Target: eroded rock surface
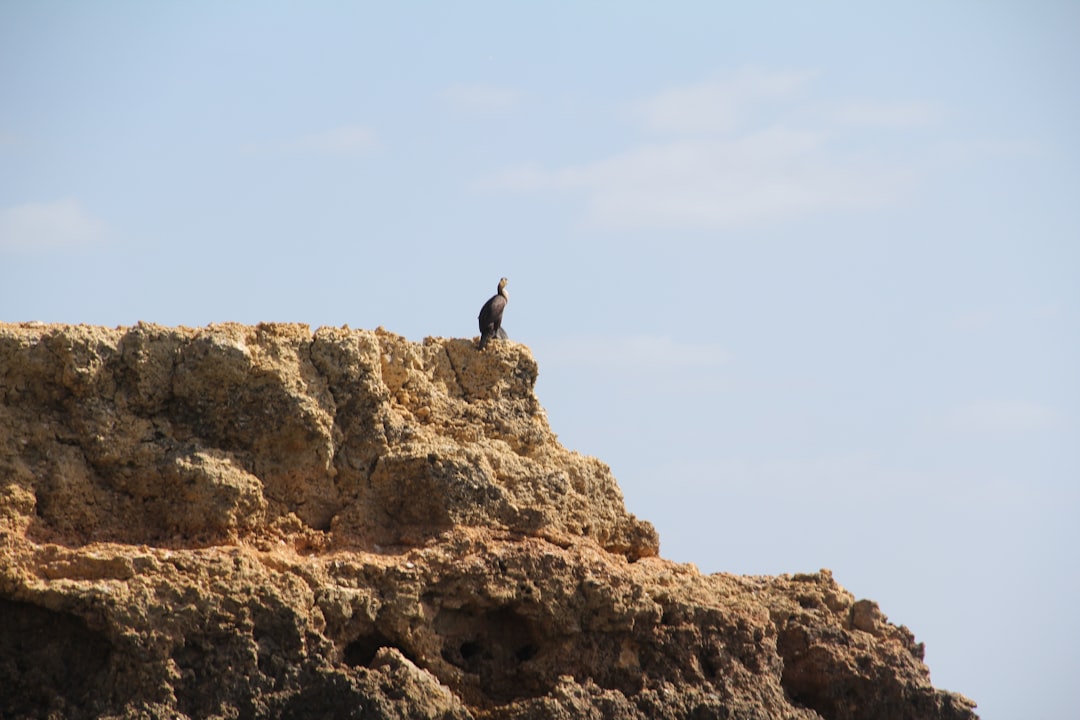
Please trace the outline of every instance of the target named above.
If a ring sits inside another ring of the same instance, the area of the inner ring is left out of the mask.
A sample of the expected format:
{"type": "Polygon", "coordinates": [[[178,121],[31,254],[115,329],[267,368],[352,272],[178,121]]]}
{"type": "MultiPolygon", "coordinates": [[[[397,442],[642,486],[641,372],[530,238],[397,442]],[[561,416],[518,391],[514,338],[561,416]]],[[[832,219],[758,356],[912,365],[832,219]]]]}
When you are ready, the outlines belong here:
{"type": "Polygon", "coordinates": [[[608,466],[559,446],[533,393],[538,367],[525,346],[495,341],[481,354],[469,340],[430,338],[420,345],[390,333],[289,325],[108,328],[25,324],[0,328],[0,717],[459,718],[787,718],[974,719],[971,700],[932,687],[920,646],[906,628],[891,625],[874,602],[855,599],[827,573],[774,577],[710,576],[660,558],[654,528],[628,514],[608,466]]]}

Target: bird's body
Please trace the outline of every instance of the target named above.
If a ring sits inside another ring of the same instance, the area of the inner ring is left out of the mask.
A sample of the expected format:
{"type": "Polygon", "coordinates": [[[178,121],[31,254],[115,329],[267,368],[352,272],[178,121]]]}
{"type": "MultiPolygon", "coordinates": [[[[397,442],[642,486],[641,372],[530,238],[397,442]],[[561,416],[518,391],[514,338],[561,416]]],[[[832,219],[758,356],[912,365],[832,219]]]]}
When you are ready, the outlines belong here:
{"type": "Polygon", "coordinates": [[[484,304],[478,317],[481,336],[478,349],[483,350],[492,337],[506,338],[506,334],[501,327],[503,313],[508,300],[508,294],[506,290],[507,280],[504,276],[498,283],[497,293],[484,304]]]}

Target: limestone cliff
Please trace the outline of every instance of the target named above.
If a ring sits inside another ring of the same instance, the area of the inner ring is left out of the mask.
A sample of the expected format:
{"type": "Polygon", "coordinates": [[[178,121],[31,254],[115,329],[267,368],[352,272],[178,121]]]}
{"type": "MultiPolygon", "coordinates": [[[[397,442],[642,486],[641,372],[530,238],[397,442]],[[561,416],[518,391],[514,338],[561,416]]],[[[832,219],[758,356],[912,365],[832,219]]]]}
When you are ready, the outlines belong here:
{"type": "Polygon", "coordinates": [[[525,345],[497,341],[480,354],[469,340],[430,338],[417,345],[390,333],[289,325],[107,328],[24,324],[0,328],[0,717],[375,718],[789,718],[974,719],[970,700],[932,687],[920,646],[906,628],[890,625],[872,601],[854,599],[828,573],[776,577],[710,576],[660,558],[654,528],[626,512],[617,484],[605,464],[559,446],[533,393],[538,367],[525,345]]]}

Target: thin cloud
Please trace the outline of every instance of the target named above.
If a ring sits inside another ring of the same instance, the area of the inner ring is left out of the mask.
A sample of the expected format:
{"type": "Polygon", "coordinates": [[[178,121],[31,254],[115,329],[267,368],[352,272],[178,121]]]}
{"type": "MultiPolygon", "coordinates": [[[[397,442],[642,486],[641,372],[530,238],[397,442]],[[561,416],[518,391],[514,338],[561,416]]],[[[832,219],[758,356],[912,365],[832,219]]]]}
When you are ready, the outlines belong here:
{"type": "Polygon", "coordinates": [[[70,199],[47,203],[29,203],[0,210],[0,248],[7,250],[24,251],[46,251],[91,246],[101,242],[105,235],[105,223],[87,212],[78,201],[70,199]]]}
{"type": "Polygon", "coordinates": [[[1037,403],[1022,401],[987,401],[954,407],[931,423],[940,430],[952,433],[977,434],[1012,434],[1036,432],[1052,428],[1058,424],[1059,416],[1052,408],[1037,403]]]}
{"type": "Polygon", "coordinates": [[[586,219],[590,225],[608,228],[647,227],[661,229],[723,228],[752,222],[773,220],[825,210],[866,208],[887,205],[904,192],[912,178],[900,169],[881,167],[855,157],[841,158],[830,154],[825,135],[776,127],[734,139],[694,138],[637,147],[595,162],[548,172],[531,166],[511,169],[489,180],[487,185],[521,190],[546,189],[582,192],[587,198],[586,219]]]}
{"type": "Polygon", "coordinates": [[[376,134],[371,128],[359,125],[346,125],[340,127],[303,136],[289,146],[293,150],[306,153],[334,155],[358,155],[365,154],[377,147],[378,143],[376,134]]]}
{"type": "Polygon", "coordinates": [[[910,195],[918,176],[909,159],[883,157],[875,144],[864,151],[850,147],[845,128],[858,124],[896,129],[931,121],[932,114],[928,106],[849,104],[824,113],[806,98],[812,88],[813,72],[770,73],[754,70],[731,74],[709,82],[670,89],[635,105],[634,117],[653,137],[650,142],[631,147],[599,159],[550,169],[529,165],[509,168],[486,178],[480,187],[527,192],[548,191],[578,194],[584,201],[586,223],[592,227],[709,230],[784,220],[827,211],[870,209],[895,205],[910,195]]]}
{"type": "Polygon", "coordinates": [[[711,81],[678,87],[662,92],[637,104],[634,113],[647,128],[655,131],[686,135],[729,133],[747,121],[749,115],[766,105],[795,99],[807,90],[815,74],[810,72],[770,72],[754,69],[746,69],[722,75],[711,81]]]}
{"type": "Polygon", "coordinates": [[[504,113],[515,109],[521,102],[521,93],[515,90],[493,86],[477,84],[473,85],[454,85],[445,89],[440,93],[440,97],[451,109],[461,112],[481,114],[504,113]]]}

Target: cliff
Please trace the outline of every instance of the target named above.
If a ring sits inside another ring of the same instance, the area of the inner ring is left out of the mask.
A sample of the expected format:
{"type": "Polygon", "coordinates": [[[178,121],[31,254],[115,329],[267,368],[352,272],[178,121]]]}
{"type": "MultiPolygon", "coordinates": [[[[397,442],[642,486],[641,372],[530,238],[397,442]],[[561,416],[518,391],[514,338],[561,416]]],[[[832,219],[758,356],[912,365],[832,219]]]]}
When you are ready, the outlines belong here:
{"type": "Polygon", "coordinates": [[[972,701],[934,688],[911,631],[890,624],[872,600],[855,600],[828,572],[778,577],[711,575],[659,558],[655,529],[626,512],[616,481],[605,464],[560,446],[533,392],[538,367],[525,345],[496,341],[481,354],[469,340],[429,338],[419,345],[387,332],[269,324],[174,328],[142,324],[129,328],[11,324],[0,328],[0,717],[457,718],[787,718],[974,719],[972,701]]]}

